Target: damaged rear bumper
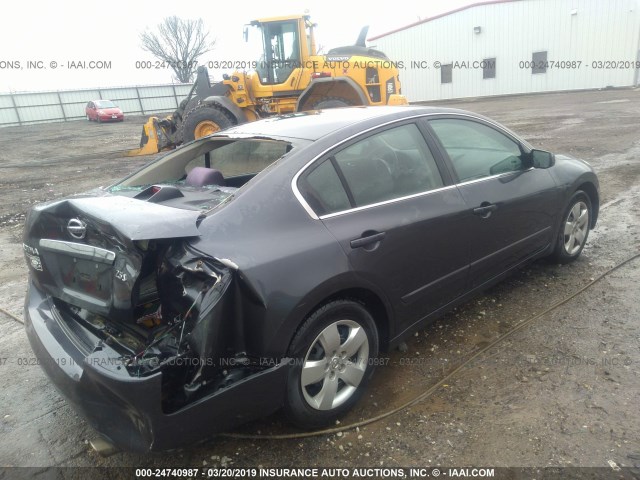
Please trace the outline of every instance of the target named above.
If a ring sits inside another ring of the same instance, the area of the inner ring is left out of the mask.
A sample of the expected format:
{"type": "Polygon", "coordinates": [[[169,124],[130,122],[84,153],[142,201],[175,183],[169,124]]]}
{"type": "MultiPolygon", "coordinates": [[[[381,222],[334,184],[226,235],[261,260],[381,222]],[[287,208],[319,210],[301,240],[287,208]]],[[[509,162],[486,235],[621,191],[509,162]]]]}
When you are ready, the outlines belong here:
{"type": "Polygon", "coordinates": [[[276,366],[256,373],[201,398],[176,411],[165,413],[162,408],[162,372],[145,377],[133,377],[119,361],[120,355],[108,345],[89,351],[86,345],[98,343],[93,334],[77,323],[65,321],[53,304],[52,300],[30,281],[25,307],[25,324],[28,338],[41,366],[58,389],[100,434],[120,448],[132,451],[160,451],[182,447],[199,441],[240,424],[276,411],[283,405],[290,362],[284,359],[276,366]]]}

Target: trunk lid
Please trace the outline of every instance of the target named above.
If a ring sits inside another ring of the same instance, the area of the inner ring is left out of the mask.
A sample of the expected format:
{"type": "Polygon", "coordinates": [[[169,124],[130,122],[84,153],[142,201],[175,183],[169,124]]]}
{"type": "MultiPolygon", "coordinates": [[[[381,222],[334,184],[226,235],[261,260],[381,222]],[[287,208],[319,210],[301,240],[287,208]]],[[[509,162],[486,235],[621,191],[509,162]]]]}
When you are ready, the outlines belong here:
{"type": "Polygon", "coordinates": [[[108,318],[131,319],[138,300],[139,280],[146,270],[155,268],[158,246],[175,240],[199,235],[197,224],[202,213],[196,211],[179,209],[126,197],[105,195],[97,197],[78,197],[36,206],[30,212],[26,220],[23,242],[24,253],[34,281],[49,295],[108,318]]]}

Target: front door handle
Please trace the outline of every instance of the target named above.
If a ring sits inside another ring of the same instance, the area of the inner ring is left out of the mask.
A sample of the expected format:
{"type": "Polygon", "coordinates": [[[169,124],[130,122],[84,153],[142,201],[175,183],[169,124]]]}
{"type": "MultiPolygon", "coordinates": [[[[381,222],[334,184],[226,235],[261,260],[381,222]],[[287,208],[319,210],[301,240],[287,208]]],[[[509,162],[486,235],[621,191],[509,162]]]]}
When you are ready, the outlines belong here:
{"type": "Polygon", "coordinates": [[[498,208],[496,204],[490,204],[487,202],[483,202],[480,206],[473,209],[473,213],[483,218],[487,218],[498,208]]]}
{"type": "Polygon", "coordinates": [[[350,245],[353,249],[362,247],[370,245],[374,243],[380,242],[385,236],[387,232],[379,232],[375,233],[355,239],[351,240],[350,245]]]}

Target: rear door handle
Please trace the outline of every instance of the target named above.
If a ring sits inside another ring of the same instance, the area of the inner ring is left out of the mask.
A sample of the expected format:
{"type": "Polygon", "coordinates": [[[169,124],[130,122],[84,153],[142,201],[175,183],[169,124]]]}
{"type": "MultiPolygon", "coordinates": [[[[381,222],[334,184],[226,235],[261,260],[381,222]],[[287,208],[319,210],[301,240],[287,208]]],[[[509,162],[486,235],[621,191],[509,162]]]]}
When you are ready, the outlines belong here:
{"type": "Polygon", "coordinates": [[[352,249],[363,247],[375,243],[380,242],[385,236],[387,232],[380,232],[376,233],[351,240],[350,245],[352,249]]]}
{"type": "Polygon", "coordinates": [[[490,204],[487,202],[483,202],[480,206],[473,209],[473,213],[484,218],[488,218],[491,214],[492,212],[496,211],[498,207],[497,206],[496,204],[490,204]]]}

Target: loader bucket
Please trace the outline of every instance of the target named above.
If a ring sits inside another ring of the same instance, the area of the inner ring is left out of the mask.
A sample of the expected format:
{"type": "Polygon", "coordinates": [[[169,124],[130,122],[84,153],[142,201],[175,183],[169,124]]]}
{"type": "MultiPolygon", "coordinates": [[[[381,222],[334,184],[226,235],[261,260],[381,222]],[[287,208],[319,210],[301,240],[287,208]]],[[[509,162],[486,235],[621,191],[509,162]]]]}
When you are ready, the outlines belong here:
{"type": "Polygon", "coordinates": [[[173,146],[162,126],[160,125],[158,117],[150,117],[143,126],[140,143],[140,148],[128,151],[126,156],[135,156],[150,155],[158,153],[165,148],[173,146]]]}

